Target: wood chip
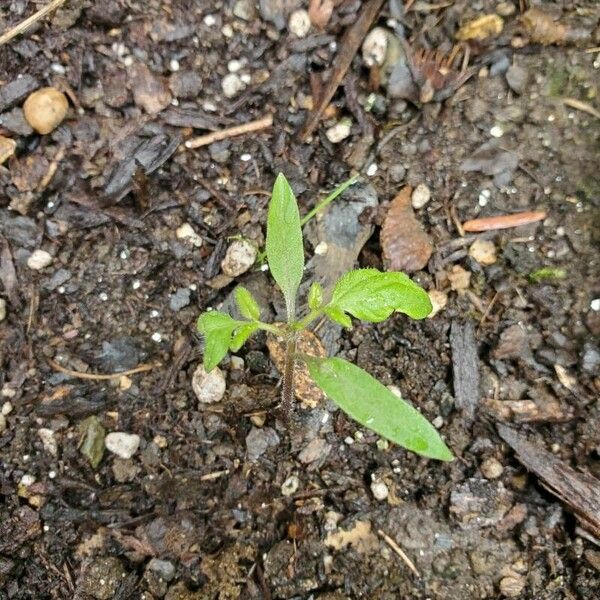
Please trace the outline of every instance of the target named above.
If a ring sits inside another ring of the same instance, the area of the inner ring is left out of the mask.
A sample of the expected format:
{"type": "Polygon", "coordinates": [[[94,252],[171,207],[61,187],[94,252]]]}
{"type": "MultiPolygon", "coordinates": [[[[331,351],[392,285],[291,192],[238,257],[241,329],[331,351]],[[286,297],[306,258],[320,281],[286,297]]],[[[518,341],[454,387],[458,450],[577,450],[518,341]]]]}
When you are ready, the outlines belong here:
{"type": "Polygon", "coordinates": [[[415,216],[411,201],[412,188],[407,186],[394,198],[389,208],[383,224],[381,235],[381,243],[387,270],[413,272],[423,269],[427,264],[432,253],[433,247],[430,237],[423,230],[420,223],[415,216]]]}
{"type": "Polygon", "coordinates": [[[578,472],[548,451],[529,442],[527,438],[508,426],[498,424],[498,431],[503,440],[513,448],[519,461],[529,470],[536,474],[550,493],[556,496],[571,509],[584,528],[596,538],[600,538],[600,480],[587,473],[578,472]]]}
{"type": "Polygon", "coordinates": [[[471,321],[464,322],[453,321],[451,325],[450,340],[452,353],[453,381],[456,404],[467,420],[472,421],[479,401],[480,389],[479,359],[477,353],[474,325],[471,321]]]}

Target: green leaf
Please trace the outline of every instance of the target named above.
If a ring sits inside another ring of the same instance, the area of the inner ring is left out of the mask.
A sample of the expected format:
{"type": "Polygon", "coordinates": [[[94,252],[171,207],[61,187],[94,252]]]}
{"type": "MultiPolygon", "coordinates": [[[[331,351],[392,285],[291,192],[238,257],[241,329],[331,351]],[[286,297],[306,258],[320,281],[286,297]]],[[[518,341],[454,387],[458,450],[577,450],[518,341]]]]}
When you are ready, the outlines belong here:
{"type": "Polygon", "coordinates": [[[531,283],[538,283],[542,281],[559,281],[566,278],[567,274],[566,270],[562,268],[548,267],[543,267],[529,274],[528,278],[531,283]]]}
{"type": "Polygon", "coordinates": [[[246,318],[252,320],[258,320],[260,317],[260,307],[250,292],[244,286],[238,286],[235,291],[235,300],[241,314],[246,318]]]}
{"type": "Polygon", "coordinates": [[[342,310],[334,306],[329,306],[324,309],[325,313],[330,319],[344,327],[351,328],[352,326],[352,322],[349,316],[342,310]]]}
{"type": "Polygon", "coordinates": [[[197,329],[205,337],[205,344],[203,361],[206,371],[211,371],[224,357],[227,353],[230,345],[233,332],[241,324],[229,315],[218,311],[210,311],[202,314],[197,321],[197,329]]]}
{"type": "Polygon", "coordinates": [[[393,442],[421,455],[438,460],[449,461],[453,459],[453,455],[443,441],[434,427],[412,406],[397,396],[366,372],[349,362],[339,358],[320,359],[312,357],[305,358],[311,376],[315,382],[344,412],[364,426],[393,442]]]}
{"type": "Polygon", "coordinates": [[[315,311],[319,309],[322,305],[323,301],[323,289],[321,285],[317,282],[313,282],[310,288],[308,295],[308,303],[309,309],[315,311]]]}
{"type": "Polygon", "coordinates": [[[347,273],[339,279],[335,286],[329,306],[348,313],[359,319],[372,322],[380,322],[389,317],[392,312],[397,311],[404,313],[414,319],[423,319],[431,312],[432,306],[428,294],[405,274],[400,272],[381,272],[376,269],[360,269],[347,273]]]}
{"type": "Polygon", "coordinates": [[[259,329],[259,325],[256,323],[248,323],[239,327],[236,331],[231,340],[229,348],[232,352],[237,352],[254,332],[259,329]]]}
{"type": "Polygon", "coordinates": [[[284,175],[280,173],[275,182],[269,207],[267,222],[266,250],[269,268],[275,280],[281,289],[285,299],[289,323],[295,319],[295,305],[297,291],[302,278],[304,265],[304,254],[303,243],[298,206],[292,190],[284,175]]]}

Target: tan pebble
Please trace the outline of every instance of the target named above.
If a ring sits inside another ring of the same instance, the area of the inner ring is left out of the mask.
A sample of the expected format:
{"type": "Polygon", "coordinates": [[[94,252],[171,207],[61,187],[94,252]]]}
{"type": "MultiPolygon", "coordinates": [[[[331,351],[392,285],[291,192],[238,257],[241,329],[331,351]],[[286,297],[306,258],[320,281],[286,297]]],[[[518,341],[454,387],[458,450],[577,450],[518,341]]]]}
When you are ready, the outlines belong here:
{"type": "Polygon", "coordinates": [[[496,250],[494,243],[488,240],[481,239],[477,239],[471,246],[469,249],[469,255],[482,265],[487,266],[495,263],[497,259],[496,250]]]}
{"type": "Polygon", "coordinates": [[[31,127],[39,133],[44,135],[53,131],[65,119],[69,106],[68,101],[65,95],[55,88],[49,87],[37,90],[30,95],[24,103],[23,108],[25,118],[31,127]]]}
{"type": "Polygon", "coordinates": [[[501,463],[494,457],[486,458],[481,465],[480,469],[485,478],[489,480],[498,478],[502,475],[503,471],[503,467],[501,463]]]}
{"type": "Polygon", "coordinates": [[[503,1],[498,3],[496,7],[496,13],[503,17],[507,17],[512,15],[516,12],[516,8],[514,4],[508,1],[503,1]]]}
{"type": "Polygon", "coordinates": [[[0,165],[2,164],[15,153],[16,148],[16,144],[15,140],[0,135],[0,165]]]}
{"type": "Polygon", "coordinates": [[[469,287],[470,283],[471,273],[467,271],[459,265],[454,265],[451,270],[448,274],[448,278],[450,282],[452,289],[460,293],[464,292],[469,287]]]}
{"type": "Polygon", "coordinates": [[[433,289],[428,292],[429,297],[432,304],[432,312],[428,316],[428,318],[432,318],[445,308],[448,298],[445,292],[433,289]]]}

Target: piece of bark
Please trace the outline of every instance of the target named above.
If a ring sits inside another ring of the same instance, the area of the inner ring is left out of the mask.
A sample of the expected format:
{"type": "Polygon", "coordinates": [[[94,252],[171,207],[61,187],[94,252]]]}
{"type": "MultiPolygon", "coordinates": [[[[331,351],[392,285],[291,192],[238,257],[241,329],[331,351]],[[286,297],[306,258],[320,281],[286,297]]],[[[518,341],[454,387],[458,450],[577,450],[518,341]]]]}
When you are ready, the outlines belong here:
{"type": "Polygon", "coordinates": [[[480,381],[479,362],[475,337],[474,325],[470,320],[464,323],[454,320],[451,325],[450,342],[452,354],[453,376],[453,382],[456,405],[468,421],[472,421],[479,401],[480,391],[480,381]]]}
{"type": "Polygon", "coordinates": [[[413,272],[423,269],[427,264],[432,253],[433,246],[429,235],[423,231],[420,223],[415,216],[411,201],[412,187],[406,186],[392,201],[385,218],[381,233],[381,242],[386,269],[392,271],[400,271],[413,272]]]}
{"type": "Polygon", "coordinates": [[[311,112],[299,133],[299,139],[304,142],[313,132],[317,126],[325,109],[329,104],[346,73],[364,38],[382,7],[384,0],[368,0],[353,25],[348,28],[340,44],[340,48],[329,78],[325,84],[312,112],[311,112]]]}
{"type": "Polygon", "coordinates": [[[529,470],[536,474],[548,491],[557,497],[571,509],[583,527],[596,538],[600,539],[600,480],[587,473],[577,472],[550,452],[531,443],[524,436],[507,426],[498,424],[498,431],[503,440],[514,450],[519,461],[529,470]]]}

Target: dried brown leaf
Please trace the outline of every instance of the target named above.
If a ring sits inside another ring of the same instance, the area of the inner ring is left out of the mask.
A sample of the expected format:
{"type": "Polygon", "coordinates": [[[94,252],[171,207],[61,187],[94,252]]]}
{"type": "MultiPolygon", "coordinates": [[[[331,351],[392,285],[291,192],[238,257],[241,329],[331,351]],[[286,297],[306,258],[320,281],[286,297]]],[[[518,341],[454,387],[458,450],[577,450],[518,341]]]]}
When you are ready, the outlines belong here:
{"type": "Polygon", "coordinates": [[[392,200],[387,214],[385,218],[381,234],[381,243],[387,270],[413,272],[423,269],[427,264],[432,253],[433,246],[429,235],[424,232],[420,223],[416,218],[411,203],[412,188],[408,185],[392,200]]]}

